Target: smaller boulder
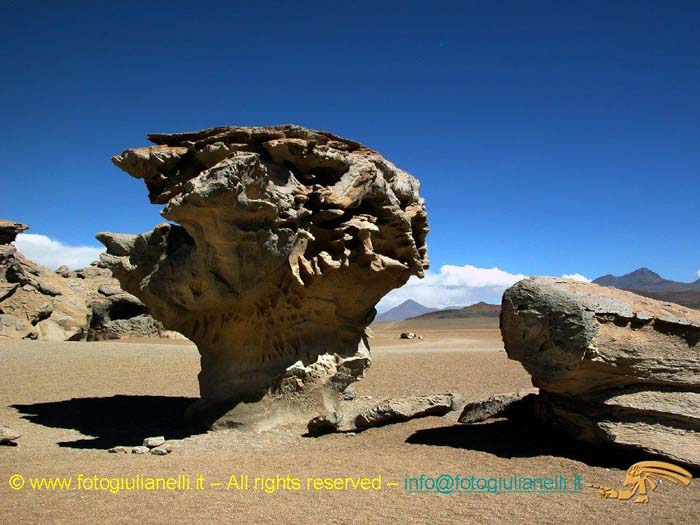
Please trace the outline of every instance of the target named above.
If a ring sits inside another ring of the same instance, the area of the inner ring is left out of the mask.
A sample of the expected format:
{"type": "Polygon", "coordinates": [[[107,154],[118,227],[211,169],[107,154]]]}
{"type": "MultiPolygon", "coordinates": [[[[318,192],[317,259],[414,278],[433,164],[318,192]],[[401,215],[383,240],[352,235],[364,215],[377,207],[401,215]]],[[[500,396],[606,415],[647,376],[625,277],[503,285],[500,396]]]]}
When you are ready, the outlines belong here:
{"type": "Polygon", "coordinates": [[[118,285],[114,284],[105,284],[98,287],[98,292],[103,295],[108,297],[124,293],[122,289],[118,285]]]}
{"type": "Polygon", "coordinates": [[[147,454],[151,451],[150,450],[147,446],[136,446],[131,449],[131,453],[134,454],[147,454]]]}
{"type": "Polygon", "coordinates": [[[145,446],[149,448],[153,448],[158,447],[164,444],[165,440],[164,436],[158,436],[154,437],[149,437],[143,440],[143,446],[145,446]]]}
{"type": "Polygon", "coordinates": [[[16,316],[9,314],[0,314],[0,338],[7,337],[7,338],[18,339],[26,336],[33,330],[31,325],[26,319],[24,321],[16,316]]]}
{"type": "Polygon", "coordinates": [[[400,335],[400,339],[412,339],[416,338],[416,334],[412,332],[402,332],[400,335]]]}
{"type": "Polygon", "coordinates": [[[481,422],[491,419],[498,418],[508,418],[514,410],[521,405],[521,401],[528,396],[537,394],[537,389],[530,389],[530,390],[511,393],[494,395],[486,399],[467,403],[464,408],[459,418],[459,423],[469,424],[481,422]]]}
{"type": "Polygon", "coordinates": [[[57,342],[69,340],[69,339],[78,332],[69,332],[63,329],[57,322],[52,319],[44,319],[36,324],[35,328],[28,337],[33,340],[52,341],[57,342]]]}
{"type": "Polygon", "coordinates": [[[75,272],[71,271],[69,267],[65,265],[63,265],[56,269],[55,273],[62,277],[67,278],[71,278],[75,277],[75,272]]]}
{"type": "Polygon", "coordinates": [[[459,408],[463,405],[463,398],[460,394],[449,393],[426,396],[410,396],[402,398],[389,399],[369,405],[365,403],[360,406],[351,407],[342,412],[333,412],[318,416],[309,421],[307,428],[310,435],[317,436],[324,434],[339,432],[344,433],[361,431],[366,429],[428,416],[441,416],[459,408]]]}

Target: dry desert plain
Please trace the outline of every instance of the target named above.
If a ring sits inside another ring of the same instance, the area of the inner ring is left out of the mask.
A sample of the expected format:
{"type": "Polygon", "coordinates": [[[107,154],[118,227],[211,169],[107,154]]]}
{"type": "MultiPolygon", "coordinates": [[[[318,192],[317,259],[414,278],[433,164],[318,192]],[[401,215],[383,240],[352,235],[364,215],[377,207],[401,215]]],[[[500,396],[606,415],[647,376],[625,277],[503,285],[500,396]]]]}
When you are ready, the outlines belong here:
{"type": "MultiPolygon", "coordinates": [[[[688,487],[661,483],[646,504],[600,499],[587,483],[621,488],[626,469],[636,458],[605,454],[528,427],[500,420],[471,426],[457,424],[457,412],[441,418],[431,417],[368,430],[354,435],[335,434],[313,439],[282,428],[258,434],[231,430],[192,435],[179,422],[183,410],[197,395],[198,352],[188,342],[142,341],[53,343],[22,341],[1,341],[2,379],[0,383],[0,422],[23,433],[19,447],[0,447],[0,523],[171,523],[175,522],[290,523],[700,523],[700,484],[695,478],[688,487]],[[404,477],[446,474],[483,477],[581,475],[584,492],[572,494],[409,494],[403,487],[404,477]],[[89,477],[150,477],[203,476],[204,490],[152,491],[31,490],[29,478],[82,476],[89,477]],[[382,475],[381,491],[306,489],[307,477],[372,477],[382,475]],[[114,445],[138,445],[147,436],[161,435],[178,440],[174,452],[167,456],[106,453],[114,445]],[[270,493],[252,488],[254,477],[296,476],[304,487],[300,490],[278,490],[270,493]],[[231,475],[249,475],[250,490],[226,489],[231,475]],[[8,480],[17,473],[27,481],[21,490],[11,490],[8,480]]],[[[448,391],[461,392],[468,401],[531,387],[529,377],[519,364],[506,358],[495,318],[375,323],[372,344],[374,362],[365,379],[355,385],[358,395],[378,398],[448,391]],[[400,331],[414,331],[424,336],[423,340],[398,340],[400,331]]]]}

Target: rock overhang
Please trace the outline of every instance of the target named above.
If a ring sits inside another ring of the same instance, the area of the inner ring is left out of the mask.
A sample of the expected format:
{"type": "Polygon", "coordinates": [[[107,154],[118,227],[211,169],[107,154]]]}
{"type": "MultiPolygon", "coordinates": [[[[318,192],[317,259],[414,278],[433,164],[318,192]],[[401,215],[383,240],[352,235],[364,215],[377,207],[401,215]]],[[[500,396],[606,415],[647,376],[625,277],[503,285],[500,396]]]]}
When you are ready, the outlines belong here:
{"type": "MultiPolygon", "coordinates": [[[[404,284],[411,275],[422,276],[428,265],[426,242],[427,216],[417,180],[368,147],[335,135],[294,126],[266,127],[223,127],[187,133],[148,135],[155,146],[132,149],[114,157],[114,163],[132,176],[144,180],[152,203],[164,205],[162,216],[176,224],[161,224],[150,232],[136,236],[102,233],[97,237],[108,249],[102,259],[129,292],[140,298],[166,327],[181,332],[194,341],[202,353],[201,395],[215,400],[264,396],[289,366],[300,360],[309,367],[329,353],[336,354],[340,368],[357,354],[369,353],[365,329],[376,313],[374,306],[389,291],[404,284]]],[[[354,370],[349,376],[360,377],[363,370],[354,370]]]]}

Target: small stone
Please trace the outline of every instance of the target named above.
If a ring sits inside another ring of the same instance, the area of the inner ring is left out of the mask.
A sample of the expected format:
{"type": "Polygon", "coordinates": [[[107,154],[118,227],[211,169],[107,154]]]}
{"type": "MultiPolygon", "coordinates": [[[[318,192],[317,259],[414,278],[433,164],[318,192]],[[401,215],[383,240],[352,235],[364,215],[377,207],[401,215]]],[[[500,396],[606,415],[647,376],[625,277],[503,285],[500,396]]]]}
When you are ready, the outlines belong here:
{"type": "Polygon", "coordinates": [[[116,446],[108,450],[109,453],[123,453],[125,454],[129,452],[129,451],[128,447],[120,446],[116,446]]]}
{"type": "Polygon", "coordinates": [[[3,426],[0,426],[0,444],[7,445],[17,445],[13,442],[21,437],[21,434],[15,430],[11,428],[3,426]]]}
{"type": "Polygon", "coordinates": [[[150,450],[150,453],[154,455],[159,455],[161,456],[169,454],[172,450],[170,448],[160,447],[155,447],[150,450]]]}
{"type": "Polygon", "coordinates": [[[175,450],[176,446],[173,442],[167,440],[164,444],[157,447],[165,450],[169,453],[173,452],[175,450]]]}
{"type": "Polygon", "coordinates": [[[416,338],[416,334],[412,332],[404,332],[400,334],[400,339],[412,339],[416,338]]]}
{"type": "Polygon", "coordinates": [[[149,453],[149,448],[146,446],[136,446],[131,449],[131,453],[134,454],[145,454],[149,453]]]}
{"type": "Polygon", "coordinates": [[[155,437],[150,437],[146,438],[143,442],[143,446],[150,448],[154,448],[159,446],[166,442],[164,436],[157,436],[155,437]]]}
{"type": "Polygon", "coordinates": [[[122,290],[119,285],[113,284],[104,284],[99,287],[98,290],[99,293],[105,296],[112,296],[117,295],[122,293],[122,290]]]}
{"type": "Polygon", "coordinates": [[[61,265],[60,267],[56,269],[55,273],[65,278],[69,278],[74,276],[74,272],[71,271],[69,267],[65,265],[61,265]]]}

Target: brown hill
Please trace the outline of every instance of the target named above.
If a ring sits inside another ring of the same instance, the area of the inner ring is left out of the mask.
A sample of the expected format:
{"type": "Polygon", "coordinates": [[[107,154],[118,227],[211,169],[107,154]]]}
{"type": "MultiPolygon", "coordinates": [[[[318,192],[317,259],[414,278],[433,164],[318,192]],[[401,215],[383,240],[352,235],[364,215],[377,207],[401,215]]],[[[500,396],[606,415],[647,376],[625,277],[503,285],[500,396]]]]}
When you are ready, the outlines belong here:
{"type": "Polygon", "coordinates": [[[657,292],[634,290],[628,290],[640,295],[659,300],[673,303],[696,309],[700,309],[700,291],[690,290],[668,291],[661,291],[657,292]]]}
{"type": "Polygon", "coordinates": [[[415,320],[442,319],[462,319],[478,317],[499,317],[501,309],[500,305],[496,305],[483,302],[480,302],[475,304],[458,309],[442,310],[428,313],[411,318],[415,320]]]}

